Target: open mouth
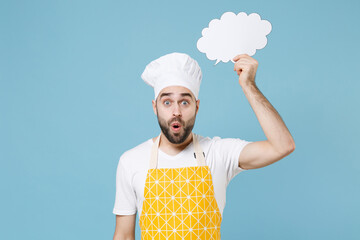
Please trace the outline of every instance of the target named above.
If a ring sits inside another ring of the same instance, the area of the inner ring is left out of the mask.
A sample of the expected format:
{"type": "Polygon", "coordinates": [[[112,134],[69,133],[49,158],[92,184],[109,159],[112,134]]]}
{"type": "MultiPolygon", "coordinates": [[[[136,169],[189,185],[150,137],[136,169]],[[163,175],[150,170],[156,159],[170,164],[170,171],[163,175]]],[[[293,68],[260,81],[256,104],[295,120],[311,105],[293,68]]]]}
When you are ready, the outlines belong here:
{"type": "Polygon", "coordinates": [[[176,122],[172,124],[171,125],[172,130],[176,132],[180,131],[181,128],[181,124],[176,122]]]}

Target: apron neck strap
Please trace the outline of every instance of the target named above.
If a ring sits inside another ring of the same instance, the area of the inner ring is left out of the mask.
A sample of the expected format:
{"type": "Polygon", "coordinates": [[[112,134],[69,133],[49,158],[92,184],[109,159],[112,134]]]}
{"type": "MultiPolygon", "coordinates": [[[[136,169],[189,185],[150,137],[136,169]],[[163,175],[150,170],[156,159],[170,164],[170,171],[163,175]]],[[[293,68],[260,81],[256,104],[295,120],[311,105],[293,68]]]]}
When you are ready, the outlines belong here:
{"type": "MultiPolygon", "coordinates": [[[[197,137],[193,132],[192,135],[194,151],[194,156],[196,159],[198,167],[199,166],[205,166],[205,159],[204,154],[198,141],[197,137]]],[[[150,169],[154,169],[157,168],[158,158],[158,151],[160,140],[161,132],[153,144],[151,152],[150,163],[150,169]]]]}

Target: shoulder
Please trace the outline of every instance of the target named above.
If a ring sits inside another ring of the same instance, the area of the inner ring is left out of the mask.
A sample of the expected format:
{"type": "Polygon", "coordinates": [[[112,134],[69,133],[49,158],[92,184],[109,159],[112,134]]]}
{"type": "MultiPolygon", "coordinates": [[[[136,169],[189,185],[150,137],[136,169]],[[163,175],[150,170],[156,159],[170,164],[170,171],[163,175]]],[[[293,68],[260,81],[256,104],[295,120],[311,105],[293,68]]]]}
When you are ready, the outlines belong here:
{"type": "Polygon", "coordinates": [[[207,151],[212,148],[212,147],[217,140],[222,138],[218,137],[214,137],[202,136],[198,134],[195,134],[197,138],[199,143],[204,150],[207,151]]]}
{"type": "Polygon", "coordinates": [[[250,143],[251,142],[238,138],[223,138],[218,136],[210,137],[204,137],[200,135],[197,135],[199,142],[204,148],[208,148],[214,150],[216,149],[231,148],[235,146],[244,146],[248,143],[250,143]]]}
{"type": "Polygon", "coordinates": [[[124,152],[120,157],[119,162],[124,165],[126,165],[130,164],[135,161],[139,159],[144,159],[144,156],[150,154],[153,141],[152,142],[152,138],[149,139],[134,147],[124,152]]]}
{"type": "Polygon", "coordinates": [[[222,140],[223,140],[225,139],[218,136],[210,137],[205,137],[198,134],[194,134],[196,135],[198,140],[200,144],[205,145],[210,145],[222,140]]]}

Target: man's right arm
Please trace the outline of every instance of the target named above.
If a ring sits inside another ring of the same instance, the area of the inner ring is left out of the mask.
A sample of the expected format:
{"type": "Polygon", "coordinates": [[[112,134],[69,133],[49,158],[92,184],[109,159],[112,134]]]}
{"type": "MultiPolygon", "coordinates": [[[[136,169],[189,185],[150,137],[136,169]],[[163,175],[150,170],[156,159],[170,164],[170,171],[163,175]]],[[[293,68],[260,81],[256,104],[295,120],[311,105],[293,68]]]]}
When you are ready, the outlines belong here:
{"type": "Polygon", "coordinates": [[[132,214],[134,215],[116,215],[116,222],[115,231],[114,235],[113,240],[135,240],[135,228],[136,214],[132,214]]]}

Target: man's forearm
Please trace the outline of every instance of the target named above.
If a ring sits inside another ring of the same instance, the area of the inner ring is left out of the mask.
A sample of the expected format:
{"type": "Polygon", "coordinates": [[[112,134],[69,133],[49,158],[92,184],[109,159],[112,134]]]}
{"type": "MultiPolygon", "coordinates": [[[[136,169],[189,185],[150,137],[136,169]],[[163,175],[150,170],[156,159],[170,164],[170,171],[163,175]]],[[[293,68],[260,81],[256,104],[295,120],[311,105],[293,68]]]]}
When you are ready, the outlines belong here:
{"type": "Polygon", "coordinates": [[[117,234],[115,233],[113,237],[113,240],[135,240],[135,235],[127,236],[119,234],[117,234]]]}
{"type": "Polygon", "coordinates": [[[113,238],[113,240],[135,240],[135,226],[136,214],[132,214],[134,215],[116,215],[116,221],[115,230],[113,238]]]}
{"type": "Polygon", "coordinates": [[[281,117],[276,110],[260,91],[255,84],[248,84],[242,87],[243,91],[251,106],[270,144],[280,153],[285,153],[295,148],[295,144],[293,139],[289,131],[286,126],[281,117]]]}

